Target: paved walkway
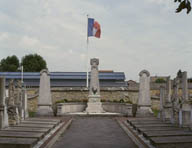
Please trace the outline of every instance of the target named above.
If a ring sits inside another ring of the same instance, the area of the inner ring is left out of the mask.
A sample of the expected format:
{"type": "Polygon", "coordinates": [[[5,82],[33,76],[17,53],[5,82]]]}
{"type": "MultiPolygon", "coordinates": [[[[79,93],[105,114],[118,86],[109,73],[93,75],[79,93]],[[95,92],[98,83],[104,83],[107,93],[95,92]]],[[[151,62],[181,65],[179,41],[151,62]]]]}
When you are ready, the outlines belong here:
{"type": "Polygon", "coordinates": [[[110,118],[104,117],[80,117],[74,119],[71,126],[69,128],[58,140],[53,147],[54,148],[65,148],[63,147],[70,148],[135,148],[137,147],[125,133],[120,127],[116,121],[110,118]]]}

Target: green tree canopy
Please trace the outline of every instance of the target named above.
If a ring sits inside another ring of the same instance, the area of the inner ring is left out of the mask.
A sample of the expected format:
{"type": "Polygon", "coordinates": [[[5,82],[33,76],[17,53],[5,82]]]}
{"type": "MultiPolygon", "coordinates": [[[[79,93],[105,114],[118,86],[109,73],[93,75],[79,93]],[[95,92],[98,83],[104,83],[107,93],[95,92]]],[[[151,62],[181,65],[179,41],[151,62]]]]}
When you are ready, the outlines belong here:
{"type": "Polygon", "coordinates": [[[0,71],[3,72],[14,72],[18,71],[19,63],[19,58],[18,60],[17,56],[13,55],[14,56],[8,56],[8,57],[1,60],[0,65],[0,71]]]}
{"type": "Polygon", "coordinates": [[[176,8],[176,13],[178,13],[182,11],[183,9],[187,9],[187,15],[191,10],[191,4],[189,0],[174,0],[174,2],[176,2],[180,3],[177,9],[176,8]]]}
{"type": "Polygon", "coordinates": [[[22,58],[21,65],[23,65],[24,71],[25,72],[39,72],[43,69],[46,69],[47,67],[46,61],[41,56],[37,54],[31,54],[27,55],[22,58]]]}

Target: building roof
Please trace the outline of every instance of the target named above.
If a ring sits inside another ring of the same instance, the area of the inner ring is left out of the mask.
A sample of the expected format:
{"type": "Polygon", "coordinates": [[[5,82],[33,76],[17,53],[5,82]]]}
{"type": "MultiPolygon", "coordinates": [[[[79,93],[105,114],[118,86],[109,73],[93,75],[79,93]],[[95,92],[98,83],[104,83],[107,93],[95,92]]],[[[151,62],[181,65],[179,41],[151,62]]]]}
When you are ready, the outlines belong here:
{"type": "MultiPolygon", "coordinates": [[[[87,78],[86,72],[50,72],[51,86],[80,86],[82,87],[86,85],[86,76],[87,78]]],[[[124,72],[100,72],[99,74],[99,78],[101,86],[124,86],[126,85],[125,80],[125,76],[124,72]]],[[[23,78],[26,85],[28,86],[32,86],[36,87],[39,86],[40,74],[40,72],[24,72],[23,74],[23,78]]],[[[6,84],[8,84],[8,81],[11,79],[21,79],[21,72],[0,72],[0,76],[4,76],[6,79],[6,84]]]]}

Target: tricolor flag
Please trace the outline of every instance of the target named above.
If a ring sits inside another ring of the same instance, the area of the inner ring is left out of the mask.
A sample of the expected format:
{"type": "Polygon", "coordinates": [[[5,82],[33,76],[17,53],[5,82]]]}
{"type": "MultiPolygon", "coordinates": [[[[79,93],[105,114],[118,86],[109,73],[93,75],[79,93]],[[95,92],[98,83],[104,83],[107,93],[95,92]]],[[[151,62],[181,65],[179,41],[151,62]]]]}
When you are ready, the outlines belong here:
{"type": "Polygon", "coordinates": [[[98,38],[100,38],[101,33],[100,24],[92,18],[88,18],[88,37],[93,36],[94,36],[98,38]]]}

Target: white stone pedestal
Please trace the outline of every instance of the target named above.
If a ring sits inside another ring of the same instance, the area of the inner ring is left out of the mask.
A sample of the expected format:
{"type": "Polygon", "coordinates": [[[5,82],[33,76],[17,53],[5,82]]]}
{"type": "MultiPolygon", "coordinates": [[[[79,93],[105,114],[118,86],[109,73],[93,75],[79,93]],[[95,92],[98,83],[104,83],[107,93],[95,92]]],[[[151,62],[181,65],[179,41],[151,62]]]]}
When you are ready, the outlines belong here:
{"type": "Polygon", "coordinates": [[[102,103],[100,101],[100,95],[91,95],[87,98],[89,98],[89,102],[87,104],[86,112],[89,113],[103,113],[104,111],[102,107],[102,103]]]}
{"type": "Polygon", "coordinates": [[[36,115],[39,116],[53,116],[53,111],[51,105],[47,105],[49,104],[42,106],[44,105],[38,105],[38,107],[36,115]]]}
{"type": "Polygon", "coordinates": [[[147,107],[141,106],[138,108],[137,114],[136,112],[136,117],[146,117],[153,116],[153,110],[152,112],[151,107],[149,107],[145,106],[147,107]]]}

